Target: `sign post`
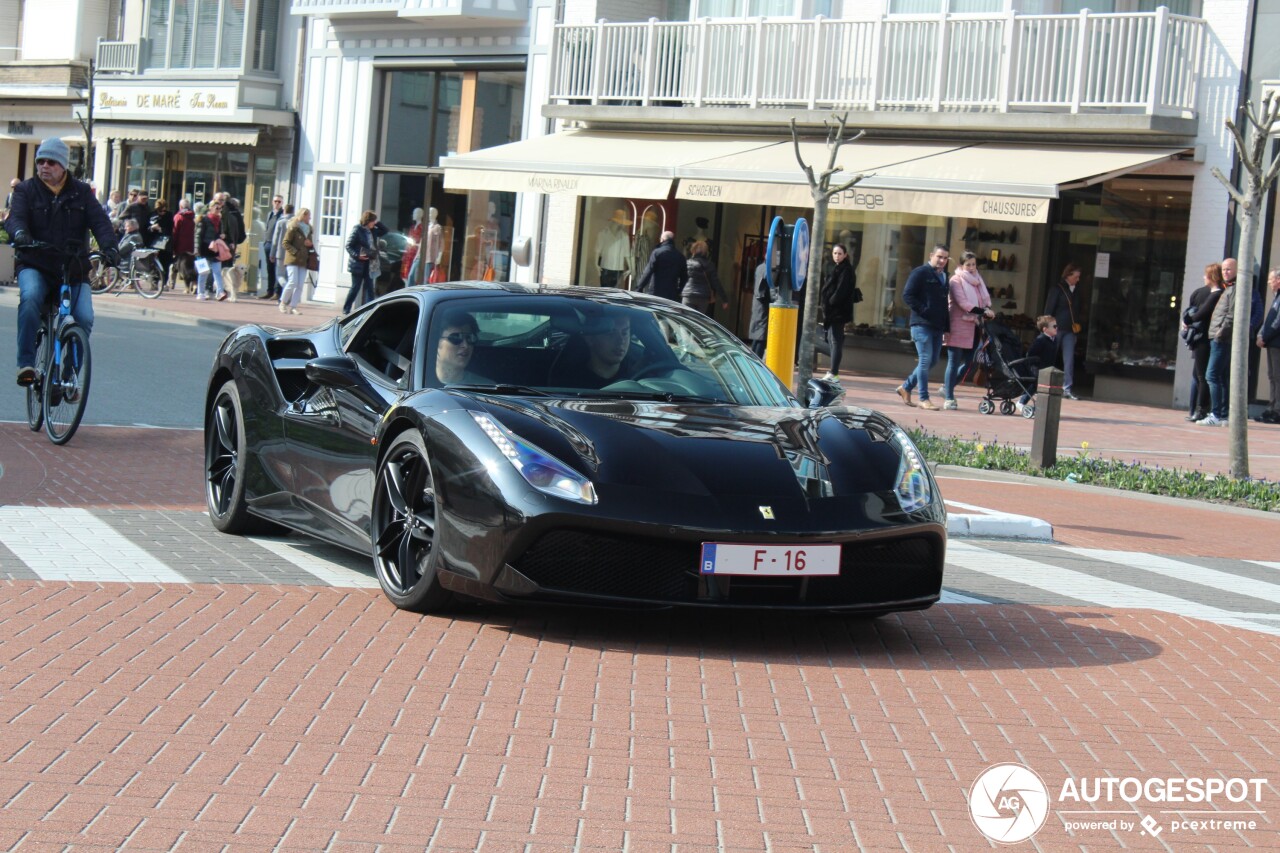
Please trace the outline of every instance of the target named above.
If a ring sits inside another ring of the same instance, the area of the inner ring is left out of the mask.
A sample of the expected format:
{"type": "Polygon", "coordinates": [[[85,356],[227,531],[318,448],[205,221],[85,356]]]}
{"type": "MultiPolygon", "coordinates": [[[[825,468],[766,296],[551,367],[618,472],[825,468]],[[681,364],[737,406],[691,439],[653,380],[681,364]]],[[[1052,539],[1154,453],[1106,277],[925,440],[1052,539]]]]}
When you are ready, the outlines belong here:
{"type": "Polygon", "coordinates": [[[807,222],[802,218],[790,227],[777,215],[771,224],[766,250],[768,283],[777,300],[769,308],[767,345],[765,355],[765,364],[784,384],[790,387],[795,369],[799,310],[792,298],[792,292],[802,290],[807,275],[810,238],[807,222]],[[773,263],[775,258],[780,259],[777,267],[773,263]]]}

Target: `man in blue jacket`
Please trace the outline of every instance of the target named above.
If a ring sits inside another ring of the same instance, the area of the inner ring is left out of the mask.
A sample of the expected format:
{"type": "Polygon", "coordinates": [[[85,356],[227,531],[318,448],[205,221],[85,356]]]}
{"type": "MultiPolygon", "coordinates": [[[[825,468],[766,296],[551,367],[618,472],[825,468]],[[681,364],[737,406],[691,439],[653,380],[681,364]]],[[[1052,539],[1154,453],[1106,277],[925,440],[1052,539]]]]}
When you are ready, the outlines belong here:
{"type": "Polygon", "coordinates": [[[928,375],[930,368],[939,360],[943,335],[949,331],[950,316],[948,303],[949,287],[946,275],[949,252],[945,245],[935,245],[928,262],[910,272],[902,293],[903,302],[911,309],[910,320],[911,337],[918,353],[918,366],[895,391],[906,405],[913,406],[912,391],[918,388],[920,396],[919,408],[930,410],[940,409],[929,400],[928,375]]]}
{"type": "Polygon", "coordinates": [[[1270,391],[1270,400],[1269,409],[1263,412],[1256,420],[1267,423],[1280,424],[1280,267],[1270,270],[1268,278],[1268,287],[1272,294],[1271,305],[1256,335],[1256,344],[1267,353],[1270,391]]]}
{"type": "Polygon", "coordinates": [[[4,224],[16,251],[17,282],[19,286],[17,378],[18,385],[29,385],[35,380],[36,334],[42,319],[42,310],[52,289],[60,286],[63,273],[63,256],[59,251],[73,243],[80,247],[67,271],[72,276],[71,305],[72,315],[87,334],[91,331],[94,319],[90,288],[87,283],[89,269],[87,233],[91,230],[107,263],[112,266],[118,263],[116,234],[110,220],[88,184],[73,177],[67,171],[69,152],[66,144],[58,137],[43,140],[36,153],[36,176],[20,183],[13,192],[12,206],[4,224]],[[40,242],[56,248],[32,248],[32,242],[40,242]]]}

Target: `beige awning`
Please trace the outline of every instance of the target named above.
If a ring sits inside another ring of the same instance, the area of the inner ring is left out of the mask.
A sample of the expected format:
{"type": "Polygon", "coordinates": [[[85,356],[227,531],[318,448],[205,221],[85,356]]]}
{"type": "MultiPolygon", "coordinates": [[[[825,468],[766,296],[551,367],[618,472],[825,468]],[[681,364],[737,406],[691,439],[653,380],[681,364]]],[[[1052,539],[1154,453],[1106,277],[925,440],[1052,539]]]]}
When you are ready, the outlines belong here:
{"type": "MultiPolygon", "coordinates": [[[[812,207],[812,195],[796,159],[794,142],[776,137],[731,137],[589,131],[569,131],[443,159],[446,188],[565,193],[574,195],[666,198],[673,180],[679,180],[676,198],[788,207],[812,207]]],[[[1064,188],[1085,185],[1175,157],[1185,148],[1133,148],[986,143],[976,144],[875,141],[849,142],[838,152],[836,185],[861,172],[863,181],[830,201],[833,208],[1028,222],[1047,222],[1050,201],[1064,188]]],[[[830,158],[825,142],[803,141],[800,146],[804,161],[821,173],[830,158]]]]}
{"type": "Polygon", "coordinates": [[[229,145],[254,147],[258,144],[259,128],[242,126],[177,124],[173,125],[135,124],[102,121],[95,123],[93,129],[95,138],[119,139],[140,142],[154,142],[229,145]]]}
{"type": "Polygon", "coordinates": [[[628,134],[573,130],[458,155],[442,158],[446,189],[557,193],[584,196],[615,196],[652,199],[668,199],[677,168],[682,163],[713,158],[774,144],[775,139],[759,137],[695,136],[672,134],[628,134]]]}

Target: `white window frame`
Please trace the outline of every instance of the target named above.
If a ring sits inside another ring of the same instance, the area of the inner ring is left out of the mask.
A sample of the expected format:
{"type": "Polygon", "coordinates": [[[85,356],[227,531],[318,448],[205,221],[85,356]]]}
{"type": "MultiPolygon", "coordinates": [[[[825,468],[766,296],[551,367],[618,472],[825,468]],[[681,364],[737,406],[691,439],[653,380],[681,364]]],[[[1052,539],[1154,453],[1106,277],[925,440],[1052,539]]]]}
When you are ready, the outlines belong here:
{"type": "Polygon", "coordinates": [[[317,231],[319,238],[342,237],[344,229],[346,175],[338,173],[323,173],[319,176],[319,194],[317,206],[317,231]]]}

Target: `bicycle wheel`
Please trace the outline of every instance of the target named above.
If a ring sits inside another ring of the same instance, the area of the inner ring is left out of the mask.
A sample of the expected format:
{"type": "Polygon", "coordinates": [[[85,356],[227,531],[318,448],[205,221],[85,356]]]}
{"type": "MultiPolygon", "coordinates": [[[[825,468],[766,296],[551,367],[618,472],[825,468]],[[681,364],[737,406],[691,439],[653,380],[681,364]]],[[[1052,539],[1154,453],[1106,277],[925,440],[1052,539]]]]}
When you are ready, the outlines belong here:
{"type": "Polygon", "coordinates": [[[99,294],[109,291],[115,284],[119,275],[118,271],[115,267],[102,263],[99,259],[92,262],[89,281],[92,294],[99,294]]]}
{"type": "Polygon", "coordinates": [[[49,356],[49,345],[44,326],[37,327],[36,380],[26,387],[26,399],[29,428],[34,432],[40,430],[44,422],[43,401],[43,375],[47,368],[47,363],[49,356]]]}
{"type": "Polygon", "coordinates": [[[133,279],[133,283],[139,294],[145,298],[150,299],[158,298],[162,294],[164,281],[163,272],[157,260],[153,258],[138,265],[133,279]]]}
{"type": "Polygon", "coordinates": [[[46,374],[44,384],[44,410],[46,435],[55,445],[65,444],[75,434],[83,416],[90,387],[91,369],[91,356],[87,333],[78,325],[67,325],[59,333],[60,350],[46,374]]]}

